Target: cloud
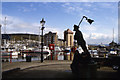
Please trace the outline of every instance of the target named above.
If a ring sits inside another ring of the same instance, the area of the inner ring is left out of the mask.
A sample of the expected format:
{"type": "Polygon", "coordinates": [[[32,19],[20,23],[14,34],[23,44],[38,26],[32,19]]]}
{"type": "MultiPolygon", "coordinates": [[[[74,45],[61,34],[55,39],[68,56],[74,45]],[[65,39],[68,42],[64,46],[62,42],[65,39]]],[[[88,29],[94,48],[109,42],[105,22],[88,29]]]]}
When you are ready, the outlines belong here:
{"type": "Polygon", "coordinates": [[[64,38],[63,34],[64,36],[64,30],[59,29],[61,28],[53,27],[46,25],[47,29],[46,27],[44,31],[46,32],[44,33],[48,33],[50,31],[56,33],[57,31],[58,38],[63,39],[64,38]]]}
{"type": "MultiPolygon", "coordinates": [[[[109,34],[101,33],[96,33],[98,32],[94,33],[90,33],[92,34],[84,33],[83,32],[83,36],[87,44],[99,44],[103,43],[104,44],[108,44],[113,40],[113,36],[109,34]]],[[[115,33],[114,38],[115,42],[117,42],[117,35],[115,33]]]]}
{"type": "Polygon", "coordinates": [[[76,13],[82,12],[83,8],[81,8],[79,4],[73,3],[65,3],[61,6],[64,8],[64,11],[71,14],[71,13],[75,13],[78,12],[76,13]]]}
{"type": "MultiPolygon", "coordinates": [[[[2,18],[2,22],[4,22],[4,17],[6,16],[7,18],[7,27],[6,25],[7,29],[7,33],[30,33],[39,34],[39,30],[40,24],[36,23],[28,23],[24,21],[17,18],[17,17],[5,15],[3,15],[2,18]]],[[[88,31],[83,33],[84,37],[88,44],[89,43],[102,43],[100,42],[105,43],[110,43],[112,40],[112,30],[111,28],[111,32],[110,34],[106,32],[108,31],[106,30],[105,29],[106,33],[101,32],[103,31],[99,32],[95,32],[98,30],[100,30],[97,25],[87,25],[89,24],[85,25],[82,27],[82,29],[88,31]],[[87,32],[89,32],[90,30],[91,34],[87,32]],[[94,30],[94,34],[93,32],[94,30]]],[[[46,26],[44,30],[44,33],[48,33],[49,31],[56,32],[57,32],[58,36],[58,37],[63,39],[64,35],[64,30],[63,30],[56,26],[56,27],[48,25],[44,25],[46,26]]],[[[2,25],[2,33],[4,33],[4,23],[2,23],[3,27],[2,25]]],[[[115,39],[117,37],[116,33],[115,35],[115,39]]],[[[101,30],[103,30],[102,28],[101,30]]]]}
{"type": "Polygon", "coordinates": [[[102,38],[105,39],[112,38],[111,35],[100,33],[92,33],[90,38],[93,39],[98,39],[102,38]]]}
{"type": "MultiPolygon", "coordinates": [[[[108,2],[108,0],[3,0],[3,2],[108,2]]],[[[120,0],[109,0],[109,2],[118,2],[120,0]]]]}
{"type": "Polygon", "coordinates": [[[75,3],[70,2],[69,3],[65,3],[61,6],[64,8],[64,12],[69,13],[67,14],[78,15],[78,17],[85,15],[89,15],[87,14],[91,15],[95,10],[92,9],[94,9],[94,5],[96,5],[91,2],[85,2],[87,3],[83,2],[85,3],[80,2],[82,3],[78,2],[79,3],[73,2],[75,3]]]}
{"type": "Polygon", "coordinates": [[[18,18],[6,15],[1,15],[0,17],[2,17],[2,22],[1,20],[2,24],[5,24],[5,16],[6,18],[6,24],[9,25],[13,23],[14,21],[19,22],[21,21],[18,19],[18,18]]]}
{"type": "MultiPolygon", "coordinates": [[[[50,31],[54,33],[56,33],[57,31],[58,38],[63,39],[64,38],[63,34],[64,30],[63,30],[58,27],[51,26],[47,25],[45,25],[44,34],[49,32],[50,31]]],[[[38,34],[39,32],[38,30],[40,26],[40,28],[41,28],[40,24],[36,23],[31,24],[35,26],[33,27],[37,26],[38,27],[35,31],[37,31],[38,34]]],[[[40,32],[41,32],[41,31],[40,30],[40,32]]]]}
{"type": "Polygon", "coordinates": [[[32,32],[33,29],[31,29],[35,26],[31,24],[23,21],[24,20],[21,20],[16,17],[6,15],[2,15],[2,33],[4,33],[5,25],[4,26],[5,22],[5,16],[6,18],[6,32],[8,33],[17,32],[21,32],[19,33],[24,32],[32,32]]]}
{"type": "Polygon", "coordinates": [[[89,3],[85,3],[84,6],[89,7],[93,6],[92,5],[90,2],[89,3]]]}
{"type": "Polygon", "coordinates": [[[29,5],[25,4],[29,7],[21,6],[19,7],[18,11],[26,12],[30,12],[35,11],[37,10],[35,6],[36,5],[31,4],[29,5]]]}
{"type": "MultiPolygon", "coordinates": [[[[108,34],[102,33],[93,33],[89,34],[83,33],[83,35],[85,39],[88,44],[100,44],[101,43],[108,44],[113,40],[113,36],[108,34]]],[[[115,33],[114,38],[117,43],[117,35],[115,33]]]]}
{"type": "Polygon", "coordinates": [[[89,25],[82,26],[82,29],[88,31],[96,31],[97,30],[97,26],[90,25],[89,25]]]}
{"type": "MultiPolygon", "coordinates": [[[[39,34],[39,27],[41,27],[40,24],[36,23],[28,23],[15,17],[10,16],[6,15],[1,16],[3,17],[2,20],[2,26],[3,24],[2,29],[2,33],[4,33],[5,26],[4,25],[4,18],[7,17],[7,19],[6,22],[7,20],[6,31],[8,33],[28,33],[39,34]]],[[[62,30],[58,28],[49,26],[50,25],[44,25],[47,27],[44,29],[44,33],[48,33],[49,31],[56,32],[57,32],[58,36],[58,37],[63,39],[64,35],[63,37],[63,30],[62,30]]],[[[40,33],[41,35],[41,31],[40,29],[40,33]]]]}
{"type": "Polygon", "coordinates": [[[30,7],[33,7],[35,5],[31,4],[30,3],[30,7]]]}
{"type": "Polygon", "coordinates": [[[113,7],[117,4],[113,4],[109,2],[110,3],[99,3],[100,6],[104,8],[115,8],[113,7]]]}
{"type": "Polygon", "coordinates": [[[75,14],[80,16],[83,15],[87,15],[92,16],[97,13],[95,12],[97,11],[101,11],[105,9],[112,9],[111,12],[114,13],[116,9],[117,5],[117,3],[107,2],[98,2],[100,3],[94,2],[87,2],[81,3],[83,2],[79,3],[80,2],[77,3],[73,2],[75,3],[69,2],[65,3],[61,6],[63,7],[65,12],[69,14],[75,14]]]}

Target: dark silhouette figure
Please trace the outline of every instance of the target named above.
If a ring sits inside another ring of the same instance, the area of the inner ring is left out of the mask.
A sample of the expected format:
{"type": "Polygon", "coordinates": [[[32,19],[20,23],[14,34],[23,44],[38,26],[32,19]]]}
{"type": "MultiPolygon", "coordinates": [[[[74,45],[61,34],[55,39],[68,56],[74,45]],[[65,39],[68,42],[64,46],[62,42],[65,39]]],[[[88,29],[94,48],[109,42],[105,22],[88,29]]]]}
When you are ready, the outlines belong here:
{"type": "Polygon", "coordinates": [[[80,54],[78,50],[75,51],[73,61],[70,67],[71,67],[72,71],[72,73],[76,74],[80,74],[79,73],[80,68],[79,70],[80,66],[80,65],[84,65],[94,63],[91,58],[90,54],[86,46],[86,43],[83,37],[82,33],[79,29],[79,26],[75,25],[74,26],[74,31],[76,31],[74,37],[75,41],[76,39],[77,41],[78,46],[82,46],[80,47],[82,48],[84,52],[83,52],[80,54]]]}
{"type": "MultiPolygon", "coordinates": [[[[78,26],[76,25],[74,25],[74,30],[72,31],[75,31],[74,40],[78,40],[77,41],[78,46],[82,46],[80,47],[82,48],[84,52],[83,52],[80,54],[78,50],[75,51],[73,61],[71,65],[70,66],[72,70],[72,73],[77,74],[83,74],[81,72],[82,70],[80,69],[83,69],[83,72],[86,71],[86,68],[88,72],[89,71],[88,68],[89,70],[88,64],[94,64],[94,62],[91,57],[89,52],[86,46],[86,43],[83,37],[83,35],[81,31],[80,32],[79,27],[84,18],[86,18],[87,22],[89,22],[91,25],[93,21],[94,23],[94,20],[89,19],[85,16],[84,15],[80,22],[78,26]]],[[[87,76],[87,73],[86,74],[87,76]]]]}
{"type": "Polygon", "coordinates": [[[76,50],[74,56],[72,64],[70,66],[72,70],[72,73],[77,74],[79,73],[78,69],[79,70],[80,59],[80,55],[78,50],[76,50]]]}
{"type": "Polygon", "coordinates": [[[79,29],[79,26],[75,25],[74,26],[74,31],[76,31],[74,37],[75,41],[76,39],[77,41],[78,46],[81,46],[82,50],[83,48],[84,54],[85,52],[87,56],[91,57],[90,54],[87,49],[85,40],[84,39],[82,33],[79,29]]]}
{"type": "Polygon", "coordinates": [[[91,60],[89,56],[85,54],[87,53],[83,52],[82,53],[81,55],[77,49],[74,54],[74,56],[72,64],[70,66],[72,70],[72,73],[75,74],[79,74],[80,67],[81,63],[82,65],[86,65],[90,63],[94,63],[95,62],[91,62],[91,60]]]}

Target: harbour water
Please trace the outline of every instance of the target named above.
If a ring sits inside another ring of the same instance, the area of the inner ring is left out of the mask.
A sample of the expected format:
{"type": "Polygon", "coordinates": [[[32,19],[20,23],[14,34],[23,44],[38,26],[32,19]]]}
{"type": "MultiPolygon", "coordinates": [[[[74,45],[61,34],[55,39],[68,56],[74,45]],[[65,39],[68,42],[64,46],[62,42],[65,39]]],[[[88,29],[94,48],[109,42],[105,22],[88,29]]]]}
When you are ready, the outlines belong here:
{"type": "MultiPolygon", "coordinates": [[[[19,57],[17,58],[12,58],[11,61],[14,62],[19,62],[26,61],[26,57],[17,56],[19,57]]],[[[61,52],[62,54],[61,56],[60,52],[56,52],[55,54],[57,54],[57,60],[64,60],[65,58],[65,56],[63,52],[61,52]],[[58,54],[59,54],[59,55],[58,56],[58,54]]],[[[39,56],[32,56],[31,59],[31,61],[41,60],[41,57],[39,56]]],[[[1,59],[5,61],[3,62],[10,62],[10,55],[9,57],[4,59],[3,58],[1,59]]],[[[51,60],[50,56],[51,58],[51,54],[48,58],[47,56],[47,59],[51,60]]],[[[56,55],[53,55],[54,59],[56,58],[56,55]]]]}
{"type": "MultiPolygon", "coordinates": [[[[15,59],[12,59],[12,62],[19,62],[26,61],[26,58],[19,58],[15,59]]],[[[32,57],[31,60],[33,61],[37,60],[41,60],[40,57],[32,57]]],[[[11,58],[7,59],[10,63],[10,59],[11,58]]]]}

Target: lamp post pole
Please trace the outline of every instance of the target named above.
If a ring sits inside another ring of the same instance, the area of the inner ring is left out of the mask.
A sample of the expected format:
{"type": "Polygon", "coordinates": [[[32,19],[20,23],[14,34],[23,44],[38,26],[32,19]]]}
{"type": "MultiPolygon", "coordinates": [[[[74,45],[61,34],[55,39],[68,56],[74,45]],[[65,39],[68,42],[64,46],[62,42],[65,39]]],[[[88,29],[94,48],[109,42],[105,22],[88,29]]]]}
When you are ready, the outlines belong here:
{"type": "Polygon", "coordinates": [[[41,29],[42,31],[41,42],[41,62],[43,62],[43,29],[41,29]]]}
{"type": "Polygon", "coordinates": [[[41,39],[41,64],[43,61],[43,42],[44,44],[43,39],[43,31],[45,27],[44,26],[45,22],[43,17],[42,21],[40,21],[40,23],[42,27],[41,29],[42,33],[41,36],[42,34],[41,39]]]}

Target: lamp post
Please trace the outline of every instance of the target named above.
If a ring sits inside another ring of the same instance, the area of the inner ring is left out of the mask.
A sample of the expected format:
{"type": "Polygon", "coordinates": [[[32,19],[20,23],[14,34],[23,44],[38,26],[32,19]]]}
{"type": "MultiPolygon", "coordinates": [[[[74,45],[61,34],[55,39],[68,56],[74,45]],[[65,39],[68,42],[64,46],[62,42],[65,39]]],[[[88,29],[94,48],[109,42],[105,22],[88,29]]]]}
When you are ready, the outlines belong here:
{"type": "Polygon", "coordinates": [[[86,18],[87,22],[91,24],[93,24],[91,23],[95,21],[90,19],[89,19],[85,16],[83,16],[83,17],[79,23],[79,25],[78,25],[79,27],[84,18],[86,18]]]}
{"type": "Polygon", "coordinates": [[[45,27],[44,26],[45,22],[43,17],[41,22],[40,20],[40,23],[42,27],[41,29],[42,33],[41,36],[42,34],[41,39],[41,64],[43,61],[43,42],[44,44],[43,39],[43,31],[45,27]]]}

